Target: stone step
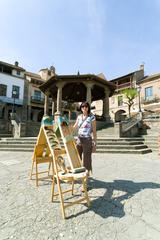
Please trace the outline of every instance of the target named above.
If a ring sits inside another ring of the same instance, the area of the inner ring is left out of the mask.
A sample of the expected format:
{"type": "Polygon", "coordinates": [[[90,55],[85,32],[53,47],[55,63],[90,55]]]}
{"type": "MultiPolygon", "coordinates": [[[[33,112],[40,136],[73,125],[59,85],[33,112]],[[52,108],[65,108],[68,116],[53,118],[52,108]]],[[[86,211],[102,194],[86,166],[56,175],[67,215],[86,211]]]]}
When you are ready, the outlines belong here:
{"type": "Polygon", "coordinates": [[[115,145],[127,145],[125,144],[130,145],[140,145],[144,143],[143,141],[127,141],[129,142],[125,141],[114,141],[108,140],[110,141],[97,140],[97,145],[100,145],[98,144],[103,145],[112,145],[110,144],[115,145]]]}
{"type": "Polygon", "coordinates": [[[13,151],[16,152],[33,152],[34,148],[25,148],[27,149],[21,148],[14,148],[2,147],[4,148],[0,148],[0,151],[13,152],[13,151]]]}
{"type": "Polygon", "coordinates": [[[128,150],[122,149],[124,150],[114,149],[115,150],[111,149],[106,149],[108,150],[104,149],[99,150],[97,149],[96,153],[112,153],[127,154],[142,154],[151,153],[152,151],[152,150],[148,148],[143,150],[137,150],[139,149],[135,150],[128,150]]]}
{"type": "Polygon", "coordinates": [[[17,141],[12,141],[14,142],[10,141],[0,141],[0,145],[7,144],[12,144],[10,145],[15,144],[15,145],[18,144],[23,145],[24,144],[33,145],[37,142],[33,141],[21,141],[23,142],[17,141]]]}
{"type": "Polygon", "coordinates": [[[113,138],[109,137],[105,137],[99,136],[97,137],[97,141],[106,141],[119,142],[119,141],[122,142],[127,142],[125,141],[131,142],[140,141],[144,141],[144,138],[140,137],[130,138],[118,138],[114,137],[116,138],[112,137],[113,138]]]}
{"type": "Polygon", "coordinates": [[[26,148],[24,149],[28,148],[32,148],[33,150],[34,146],[35,145],[31,144],[27,145],[29,144],[12,144],[8,143],[10,144],[0,144],[0,148],[26,148]]]}
{"type": "Polygon", "coordinates": [[[99,145],[98,143],[97,148],[98,149],[125,149],[129,150],[136,149],[144,149],[148,148],[148,146],[143,144],[139,145],[110,145],[112,144],[108,145],[99,145]]]}
{"type": "Polygon", "coordinates": [[[13,139],[13,135],[12,134],[4,133],[5,134],[1,133],[0,136],[0,138],[11,138],[12,137],[13,139]]]}
{"type": "Polygon", "coordinates": [[[38,139],[34,137],[29,137],[15,138],[12,137],[8,138],[3,138],[5,137],[1,138],[1,140],[10,141],[29,141],[27,140],[31,141],[35,141],[38,139]]]}
{"type": "Polygon", "coordinates": [[[147,139],[143,141],[147,144],[151,144],[149,143],[153,144],[152,143],[154,144],[158,144],[158,140],[154,139],[156,140],[151,139],[147,139]]]}

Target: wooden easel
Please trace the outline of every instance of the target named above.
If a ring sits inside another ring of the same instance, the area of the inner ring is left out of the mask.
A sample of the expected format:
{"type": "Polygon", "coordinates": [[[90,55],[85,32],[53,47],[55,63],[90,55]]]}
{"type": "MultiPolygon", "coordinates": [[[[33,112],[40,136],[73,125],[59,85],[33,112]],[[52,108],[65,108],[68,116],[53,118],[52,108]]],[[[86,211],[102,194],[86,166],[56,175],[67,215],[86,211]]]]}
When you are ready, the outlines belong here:
{"type": "MultiPolygon", "coordinates": [[[[53,160],[52,164],[53,168],[53,175],[51,195],[51,201],[53,202],[55,196],[60,196],[60,201],[62,213],[63,218],[66,218],[65,209],[75,204],[80,203],[86,201],[88,206],[90,205],[89,199],[86,186],[88,172],[82,165],[73,137],[69,128],[66,122],[63,118],[59,118],[57,124],[53,126],[44,126],[46,125],[41,126],[40,133],[37,140],[37,146],[45,144],[47,145],[49,153],[53,160]],[[64,194],[70,192],[73,194],[74,188],[74,184],[77,180],[82,182],[82,184],[84,191],[84,196],[83,196],[77,200],[73,201],[70,203],[64,203],[64,194]],[[71,183],[72,187],[66,190],[62,190],[61,184],[62,180],[64,182],[71,183]],[[67,153],[68,161],[70,166],[66,166],[63,159],[63,155],[67,153]],[[59,133],[59,137],[61,137],[65,148],[62,148],[56,133],[59,133]],[[55,192],[55,185],[57,183],[58,190],[59,191],[55,192]],[[54,126],[54,131],[53,129],[54,126]]],[[[36,149],[33,154],[36,155],[36,149]]]]}
{"type": "Polygon", "coordinates": [[[43,127],[41,127],[40,130],[37,140],[34,150],[34,152],[32,158],[32,163],[30,175],[30,179],[32,179],[32,176],[35,176],[36,178],[36,186],[40,185],[39,184],[39,180],[44,179],[51,178],[50,174],[49,176],[51,166],[52,168],[52,176],[54,171],[53,164],[53,156],[51,156],[49,147],[48,146],[45,136],[43,127]],[[48,163],[48,170],[44,171],[39,171],[38,166],[41,164],[45,164],[43,163],[48,163]],[[47,176],[45,177],[39,177],[39,175],[45,174],[43,173],[47,173],[47,176]],[[35,171],[34,169],[35,166],[35,171]]]}

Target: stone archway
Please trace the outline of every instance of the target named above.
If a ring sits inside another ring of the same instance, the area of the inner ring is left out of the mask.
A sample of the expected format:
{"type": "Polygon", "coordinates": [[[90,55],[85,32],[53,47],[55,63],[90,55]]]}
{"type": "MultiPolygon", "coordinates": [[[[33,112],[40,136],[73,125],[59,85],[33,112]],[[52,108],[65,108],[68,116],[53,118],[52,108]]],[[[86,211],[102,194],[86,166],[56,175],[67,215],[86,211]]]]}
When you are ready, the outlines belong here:
{"type": "Polygon", "coordinates": [[[122,110],[118,110],[115,114],[115,122],[120,122],[125,120],[126,115],[126,111],[121,109],[122,110]]]}

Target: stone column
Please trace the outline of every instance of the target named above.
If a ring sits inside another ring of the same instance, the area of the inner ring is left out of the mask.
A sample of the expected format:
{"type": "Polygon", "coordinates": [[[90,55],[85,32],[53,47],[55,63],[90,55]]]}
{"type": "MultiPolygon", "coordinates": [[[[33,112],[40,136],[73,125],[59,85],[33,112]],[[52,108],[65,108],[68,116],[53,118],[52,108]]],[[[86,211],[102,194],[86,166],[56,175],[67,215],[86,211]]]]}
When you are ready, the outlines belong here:
{"type": "Polygon", "coordinates": [[[105,117],[106,121],[109,121],[110,120],[109,111],[109,90],[107,87],[105,90],[105,98],[103,100],[103,116],[105,117]]]}
{"type": "Polygon", "coordinates": [[[87,88],[86,100],[91,106],[92,99],[91,92],[92,86],[93,88],[93,83],[91,82],[87,82],[89,83],[85,83],[86,88],[87,88]]]}
{"type": "Polygon", "coordinates": [[[53,100],[52,101],[52,117],[54,115],[55,109],[55,104],[53,100]]]}
{"type": "Polygon", "coordinates": [[[44,110],[44,115],[48,115],[49,111],[49,93],[47,92],[45,93],[45,97],[44,110]]]}
{"type": "Polygon", "coordinates": [[[57,92],[57,110],[56,115],[61,115],[62,113],[62,89],[64,85],[64,83],[62,82],[58,82],[56,85],[58,89],[57,92]]]}
{"type": "Polygon", "coordinates": [[[28,107],[27,120],[30,121],[31,119],[31,106],[29,105],[28,107]]]}

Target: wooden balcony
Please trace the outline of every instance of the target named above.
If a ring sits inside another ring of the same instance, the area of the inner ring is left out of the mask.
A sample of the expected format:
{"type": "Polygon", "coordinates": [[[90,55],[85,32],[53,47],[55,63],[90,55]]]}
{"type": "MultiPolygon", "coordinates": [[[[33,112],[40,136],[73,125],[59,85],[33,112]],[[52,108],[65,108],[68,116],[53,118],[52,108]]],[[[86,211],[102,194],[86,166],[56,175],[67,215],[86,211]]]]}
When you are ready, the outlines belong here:
{"type": "Polygon", "coordinates": [[[133,85],[129,82],[125,82],[127,83],[123,83],[115,86],[117,86],[117,89],[115,90],[119,90],[117,91],[122,90],[127,88],[131,88],[132,86],[133,85]]]}

